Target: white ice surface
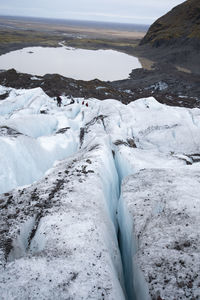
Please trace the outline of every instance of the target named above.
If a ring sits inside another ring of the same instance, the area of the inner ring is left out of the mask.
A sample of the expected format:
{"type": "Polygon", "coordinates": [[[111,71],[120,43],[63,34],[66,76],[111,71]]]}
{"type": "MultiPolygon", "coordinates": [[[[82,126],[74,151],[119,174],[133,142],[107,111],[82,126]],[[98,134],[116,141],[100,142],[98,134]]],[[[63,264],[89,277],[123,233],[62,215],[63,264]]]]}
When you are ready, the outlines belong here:
{"type": "MultiPolygon", "coordinates": [[[[56,160],[60,160],[65,158],[77,151],[79,135],[79,131],[80,121],[78,117],[76,121],[77,111],[78,113],[80,108],[78,105],[73,108],[69,105],[65,108],[57,108],[55,101],[51,99],[39,88],[31,90],[13,90],[10,94],[8,98],[0,103],[0,127],[9,127],[22,134],[15,136],[11,136],[0,135],[0,193],[8,191],[15,187],[32,183],[40,178],[53,165],[56,160]],[[65,127],[70,127],[64,134],[56,134],[56,132],[65,127]],[[44,110],[48,114],[40,114],[44,110]]],[[[69,101],[66,97],[62,102],[67,105],[69,101]]]]}
{"type": "MultiPolygon", "coordinates": [[[[198,297],[197,280],[190,275],[193,284],[185,276],[190,273],[190,265],[197,272],[199,256],[195,249],[199,242],[199,195],[198,181],[200,149],[200,110],[172,107],[160,104],[154,98],[140,99],[126,106],[113,99],[102,101],[95,99],[88,99],[89,108],[81,104],[83,99],[76,99],[75,104],[69,105],[70,100],[66,97],[62,97],[62,107],[57,107],[56,102],[40,89],[26,90],[17,90],[0,87],[0,93],[10,92],[9,97],[0,103],[0,193],[8,192],[1,199],[11,202],[8,207],[3,205],[3,217],[9,221],[9,225],[2,223],[2,230],[12,241],[12,249],[5,265],[6,258],[2,259],[1,288],[4,292],[3,299],[26,299],[33,295],[37,299],[124,299],[124,278],[129,299],[134,293],[137,300],[147,300],[150,295],[170,300],[172,296],[189,297],[198,297]],[[173,274],[173,264],[183,257],[186,267],[180,267],[180,263],[176,263],[178,274],[184,278],[185,287],[173,274]],[[171,251],[168,246],[178,244],[181,248],[184,240],[193,257],[185,252],[184,246],[182,252],[171,251]],[[116,233],[120,225],[120,239],[122,256],[125,272],[123,277],[116,233]],[[39,215],[42,215],[34,236],[29,244],[30,236],[39,215]],[[160,263],[170,255],[173,257],[166,263],[160,263]],[[30,186],[11,191],[11,189],[30,184],[30,186]],[[185,238],[185,227],[187,227],[189,239],[185,238]],[[124,180],[120,198],[120,182],[124,180]],[[142,245],[138,246],[138,233],[142,245]],[[160,281],[157,286],[155,277],[160,281]],[[188,227],[184,221],[186,216],[188,227]],[[140,227],[144,234],[140,234],[140,227]]],[[[0,250],[0,255],[4,256],[4,250],[0,250]]]]}
{"type": "MultiPolygon", "coordinates": [[[[103,139],[96,139],[93,145],[98,141],[98,148],[87,152],[82,151],[70,158],[61,162],[49,172],[43,180],[28,187],[15,190],[13,196],[15,200],[10,206],[2,211],[2,215],[12,214],[10,221],[9,234],[12,239],[12,249],[7,260],[6,266],[0,267],[0,281],[1,299],[7,300],[12,299],[74,299],[78,300],[83,299],[124,299],[122,267],[114,224],[112,220],[111,205],[113,211],[117,209],[117,196],[118,188],[117,175],[107,137],[103,139]],[[40,213],[41,217],[36,232],[30,244],[28,240],[40,213]],[[15,218],[16,209],[20,211],[15,218]],[[115,176],[117,182],[112,182],[115,176]],[[112,204],[109,199],[113,199],[112,204]]],[[[4,259],[0,260],[3,264],[4,259]]]]}
{"type": "Polygon", "coordinates": [[[200,295],[199,282],[200,261],[199,256],[200,239],[199,234],[200,214],[200,203],[199,199],[200,187],[200,166],[194,168],[190,166],[185,166],[178,170],[174,169],[147,169],[139,171],[135,175],[131,175],[124,180],[122,188],[120,216],[124,234],[130,245],[133,270],[134,275],[132,280],[136,293],[136,299],[140,300],[153,299],[157,297],[168,300],[175,299],[199,299],[200,295]],[[127,226],[124,220],[128,218],[132,221],[127,226]],[[145,287],[149,287],[150,297],[145,287]],[[142,269],[143,280],[141,276],[142,269]]]}

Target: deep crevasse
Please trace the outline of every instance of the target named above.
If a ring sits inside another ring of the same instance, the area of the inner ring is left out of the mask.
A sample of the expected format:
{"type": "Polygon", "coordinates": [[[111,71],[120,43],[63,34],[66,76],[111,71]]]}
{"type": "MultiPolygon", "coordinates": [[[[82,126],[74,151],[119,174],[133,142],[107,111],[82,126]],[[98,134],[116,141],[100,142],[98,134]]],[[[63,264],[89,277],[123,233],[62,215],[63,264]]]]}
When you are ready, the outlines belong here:
{"type": "Polygon", "coordinates": [[[124,274],[127,297],[128,300],[145,300],[150,299],[147,284],[145,281],[144,277],[137,264],[134,260],[134,256],[137,251],[137,243],[136,238],[133,234],[134,230],[134,226],[133,219],[131,215],[128,210],[128,208],[123,200],[123,197],[121,193],[121,185],[126,176],[133,174],[134,171],[130,165],[120,152],[116,149],[115,155],[115,159],[116,169],[119,175],[120,189],[120,195],[118,205],[118,213],[117,218],[119,226],[119,245],[122,259],[124,274]]]}
{"type": "MultiPolygon", "coordinates": [[[[149,299],[148,288],[143,276],[139,268],[134,262],[134,255],[137,250],[136,240],[133,235],[133,220],[130,215],[127,208],[124,204],[123,199],[121,196],[121,188],[122,180],[127,176],[134,173],[133,167],[128,162],[113,143],[112,138],[107,127],[106,121],[102,124],[92,124],[100,128],[99,133],[103,131],[102,139],[104,135],[107,141],[109,152],[107,155],[108,160],[106,164],[106,168],[102,177],[108,207],[110,216],[115,227],[116,234],[118,237],[119,248],[122,258],[124,285],[125,296],[127,300],[145,300],[149,299]],[[111,176],[109,182],[107,178],[110,174],[111,176]]],[[[89,134],[89,141],[93,140],[92,137],[97,128],[95,128],[94,132],[90,131],[89,134]]]]}

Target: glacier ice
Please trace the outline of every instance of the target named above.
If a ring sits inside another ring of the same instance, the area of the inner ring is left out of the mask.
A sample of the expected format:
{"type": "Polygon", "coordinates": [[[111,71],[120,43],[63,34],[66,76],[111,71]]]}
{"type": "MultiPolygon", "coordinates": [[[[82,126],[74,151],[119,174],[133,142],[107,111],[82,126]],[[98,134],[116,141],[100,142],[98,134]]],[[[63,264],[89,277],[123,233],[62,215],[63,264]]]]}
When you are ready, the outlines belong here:
{"type": "Polygon", "coordinates": [[[200,110],[172,107],[160,104],[153,98],[141,99],[126,105],[111,98],[101,102],[97,99],[88,99],[88,107],[82,105],[82,99],[75,99],[75,103],[71,105],[68,97],[62,95],[62,107],[57,107],[56,102],[45,94],[40,88],[29,90],[18,90],[0,87],[0,93],[9,92],[9,96],[0,102],[0,200],[1,216],[0,261],[0,287],[2,299],[125,299],[134,300],[186,298],[199,299],[199,220],[200,122],[200,110]]]}

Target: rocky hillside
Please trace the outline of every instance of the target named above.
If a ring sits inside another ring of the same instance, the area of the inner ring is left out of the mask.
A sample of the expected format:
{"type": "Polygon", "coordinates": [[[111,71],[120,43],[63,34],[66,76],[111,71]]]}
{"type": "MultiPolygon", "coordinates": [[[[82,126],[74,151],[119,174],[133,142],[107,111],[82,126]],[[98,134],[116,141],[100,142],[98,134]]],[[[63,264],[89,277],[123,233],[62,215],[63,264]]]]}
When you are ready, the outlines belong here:
{"type": "Polygon", "coordinates": [[[152,58],[158,60],[164,59],[169,61],[183,66],[195,72],[198,72],[200,60],[199,54],[200,44],[200,0],[187,0],[181,4],[172,9],[172,10],[152,24],[144,38],[141,41],[140,46],[144,46],[146,45],[151,47],[153,52],[148,55],[152,58]],[[160,48],[163,48],[161,53],[160,48]]]}
{"type": "Polygon", "coordinates": [[[188,0],[172,9],[172,10],[165,15],[160,18],[152,25],[147,33],[143,39],[142,38],[141,44],[149,43],[156,47],[163,45],[170,45],[176,43],[182,42],[187,43],[193,43],[193,45],[200,46],[200,1],[196,0],[188,0]]]}

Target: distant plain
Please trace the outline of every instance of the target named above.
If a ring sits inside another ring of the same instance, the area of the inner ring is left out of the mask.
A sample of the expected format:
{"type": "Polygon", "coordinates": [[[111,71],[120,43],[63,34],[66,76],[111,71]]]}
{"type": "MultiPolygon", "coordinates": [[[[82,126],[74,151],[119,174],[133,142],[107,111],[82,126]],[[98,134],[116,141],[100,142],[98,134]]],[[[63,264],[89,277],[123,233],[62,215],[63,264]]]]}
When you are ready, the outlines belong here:
{"type": "Polygon", "coordinates": [[[22,17],[12,17],[0,16],[0,55],[10,51],[32,46],[58,46],[61,41],[67,46],[70,46],[85,49],[111,49],[121,51],[134,56],[134,49],[145,34],[148,28],[147,25],[107,23],[81,21],[46,19],[22,17]]]}

